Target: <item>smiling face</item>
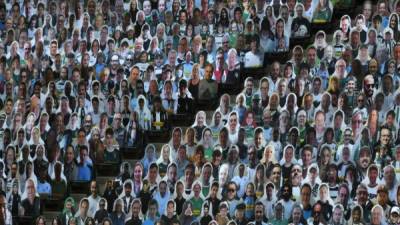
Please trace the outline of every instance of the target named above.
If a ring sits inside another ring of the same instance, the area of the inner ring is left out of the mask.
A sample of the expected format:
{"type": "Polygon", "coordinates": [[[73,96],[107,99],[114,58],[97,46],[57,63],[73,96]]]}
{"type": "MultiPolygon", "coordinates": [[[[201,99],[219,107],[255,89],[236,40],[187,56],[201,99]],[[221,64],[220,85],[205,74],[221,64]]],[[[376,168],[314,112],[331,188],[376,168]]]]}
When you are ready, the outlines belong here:
{"type": "Polygon", "coordinates": [[[140,181],[142,179],[143,171],[141,166],[140,165],[136,165],[134,171],[134,178],[136,181],[140,181]]]}
{"type": "Polygon", "coordinates": [[[200,125],[200,127],[204,125],[205,116],[204,113],[199,113],[197,117],[197,123],[199,127],[200,125]]]}
{"type": "Polygon", "coordinates": [[[34,182],[32,180],[28,180],[26,184],[27,195],[29,199],[32,199],[30,200],[34,199],[36,192],[34,182]]]}
{"type": "Polygon", "coordinates": [[[219,184],[222,185],[226,183],[228,174],[228,168],[226,167],[221,167],[219,173],[219,184]]]}
{"type": "Polygon", "coordinates": [[[390,140],[390,130],[388,129],[381,129],[381,132],[380,141],[382,145],[388,145],[390,140]]]}
{"type": "Polygon", "coordinates": [[[382,210],[379,208],[377,207],[373,209],[371,215],[371,224],[381,224],[382,214],[382,210]]]}
{"type": "Polygon", "coordinates": [[[366,150],[364,150],[360,152],[359,160],[359,164],[362,169],[366,169],[369,165],[371,161],[371,157],[369,152],[366,150]]]}
{"type": "Polygon", "coordinates": [[[237,126],[237,121],[238,123],[237,119],[238,119],[236,114],[232,114],[229,119],[229,126],[231,131],[235,130],[237,126]]]}

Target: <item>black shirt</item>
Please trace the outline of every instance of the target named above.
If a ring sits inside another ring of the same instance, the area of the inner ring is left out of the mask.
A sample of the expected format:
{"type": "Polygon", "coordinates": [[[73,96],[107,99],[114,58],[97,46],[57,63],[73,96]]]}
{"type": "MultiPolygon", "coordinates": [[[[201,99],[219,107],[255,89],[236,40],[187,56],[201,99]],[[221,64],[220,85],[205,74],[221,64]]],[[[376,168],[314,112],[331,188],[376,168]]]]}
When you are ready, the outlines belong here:
{"type": "Polygon", "coordinates": [[[125,225],[142,225],[142,220],[138,218],[132,218],[126,222],[125,225]]]}
{"type": "Polygon", "coordinates": [[[35,197],[33,204],[32,206],[27,198],[23,200],[21,204],[24,210],[24,216],[30,216],[34,218],[38,217],[40,214],[40,199],[37,197],[35,197]]]}
{"type": "Polygon", "coordinates": [[[181,214],[183,209],[183,205],[186,200],[183,198],[180,199],[176,198],[175,197],[175,201],[174,199],[176,206],[176,211],[177,215],[180,215],[181,214]]]}

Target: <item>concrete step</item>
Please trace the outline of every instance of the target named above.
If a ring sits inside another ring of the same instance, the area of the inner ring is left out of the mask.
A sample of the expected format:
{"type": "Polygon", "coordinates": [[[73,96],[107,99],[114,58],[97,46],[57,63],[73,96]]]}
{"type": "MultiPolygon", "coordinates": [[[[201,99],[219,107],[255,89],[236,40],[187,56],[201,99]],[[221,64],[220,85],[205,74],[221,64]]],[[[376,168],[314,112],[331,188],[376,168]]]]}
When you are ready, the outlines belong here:
{"type": "Polygon", "coordinates": [[[80,200],[85,197],[87,197],[87,194],[73,193],[71,193],[70,196],[71,197],[75,200],[76,206],[79,206],[80,200]]]}
{"type": "Polygon", "coordinates": [[[104,176],[98,176],[96,179],[97,184],[100,196],[101,195],[105,192],[104,191],[106,186],[106,182],[109,180],[114,180],[115,178],[116,177],[104,176]]]}

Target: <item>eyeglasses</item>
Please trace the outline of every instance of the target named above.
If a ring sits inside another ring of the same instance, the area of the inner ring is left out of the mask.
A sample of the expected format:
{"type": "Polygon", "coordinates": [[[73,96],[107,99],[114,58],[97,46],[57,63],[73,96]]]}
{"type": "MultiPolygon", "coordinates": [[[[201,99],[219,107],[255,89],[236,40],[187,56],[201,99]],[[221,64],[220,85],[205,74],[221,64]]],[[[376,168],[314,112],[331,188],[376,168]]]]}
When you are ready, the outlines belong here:
{"type": "Polygon", "coordinates": [[[228,192],[235,192],[235,189],[228,189],[228,192]]]}

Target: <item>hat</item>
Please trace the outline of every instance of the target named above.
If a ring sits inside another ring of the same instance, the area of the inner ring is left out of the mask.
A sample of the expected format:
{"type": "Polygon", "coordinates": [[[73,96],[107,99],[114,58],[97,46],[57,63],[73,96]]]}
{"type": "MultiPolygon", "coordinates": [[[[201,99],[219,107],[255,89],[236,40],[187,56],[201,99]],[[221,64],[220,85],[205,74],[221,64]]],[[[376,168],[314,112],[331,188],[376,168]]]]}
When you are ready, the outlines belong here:
{"type": "Polygon", "coordinates": [[[114,61],[118,61],[119,59],[118,54],[117,56],[116,54],[112,56],[111,60],[114,61]]]}
{"type": "Polygon", "coordinates": [[[400,208],[397,206],[396,206],[392,207],[392,209],[390,211],[391,215],[393,213],[396,213],[400,215],[400,208]]]}
{"type": "Polygon", "coordinates": [[[127,31],[131,30],[135,30],[134,29],[133,25],[129,25],[127,28],[127,31]]]}
{"type": "Polygon", "coordinates": [[[222,152],[222,147],[219,145],[218,145],[214,147],[213,155],[218,153],[221,154],[222,152]]]}
{"type": "Polygon", "coordinates": [[[229,208],[228,203],[224,201],[225,202],[221,202],[219,206],[219,208],[229,208]]]}
{"type": "Polygon", "coordinates": [[[123,38],[121,42],[121,45],[125,44],[129,45],[129,42],[127,38],[123,38]]]}
{"type": "Polygon", "coordinates": [[[312,168],[313,169],[314,169],[318,171],[318,165],[316,163],[312,163],[310,166],[310,172],[312,168]]]}
{"type": "Polygon", "coordinates": [[[393,35],[393,30],[391,28],[387,27],[384,29],[384,34],[389,33],[392,35],[393,35]]]}
{"type": "Polygon", "coordinates": [[[121,26],[117,26],[116,29],[116,31],[118,31],[122,32],[123,30],[121,26]]]}

